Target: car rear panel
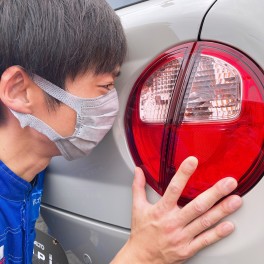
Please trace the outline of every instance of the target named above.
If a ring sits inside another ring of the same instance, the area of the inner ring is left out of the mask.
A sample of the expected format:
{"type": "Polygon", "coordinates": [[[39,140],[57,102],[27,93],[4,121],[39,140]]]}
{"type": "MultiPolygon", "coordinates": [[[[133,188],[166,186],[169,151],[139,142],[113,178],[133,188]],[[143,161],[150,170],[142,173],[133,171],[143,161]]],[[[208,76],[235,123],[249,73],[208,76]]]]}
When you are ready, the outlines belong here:
{"type": "Polygon", "coordinates": [[[263,14],[264,6],[264,1],[254,0],[250,1],[244,0],[220,0],[215,4],[206,17],[200,36],[202,40],[207,40],[218,41],[232,46],[244,52],[252,59],[264,70],[264,48],[263,50],[264,32],[263,28],[264,22],[264,18],[263,14]]]}

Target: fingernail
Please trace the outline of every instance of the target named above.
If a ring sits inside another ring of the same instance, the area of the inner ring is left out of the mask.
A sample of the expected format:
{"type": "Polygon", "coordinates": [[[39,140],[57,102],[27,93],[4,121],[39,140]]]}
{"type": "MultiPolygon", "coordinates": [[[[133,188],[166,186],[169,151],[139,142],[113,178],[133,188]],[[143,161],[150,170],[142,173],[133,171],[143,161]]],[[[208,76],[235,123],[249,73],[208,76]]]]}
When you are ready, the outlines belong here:
{"type": "Polygon", "coordinates": [[[227,192],[230,192],[234,190],[236,186],[236,183],[234,179],[229,178],[225,180],[223,184],[223,186],[227,192]]]}
{"type": "Polygon", "coordinates": [[[228,204],[229,208],[233,211],[237,209],[241,206],[242,202],[241,198],[236,196],[234,197],[232,197],[232,198],[229,202],[228,204]]]}
{"type": "Polygon", "coordinates": [[[189,157],[188,156],[187,161],[185,164],[185,168],[188,170],[193,171],[195,168],[196,170],[196,168],[198,164],[198,160],[194,157],[189,157]]]}
{"type": "Polygon", "coordinates": [[[228,235],[229,234],[233,231],[234,231],[234,225],[231,223],[224,223],[222,226],[222,233],[223,231],[224,235],[228,235]]]}

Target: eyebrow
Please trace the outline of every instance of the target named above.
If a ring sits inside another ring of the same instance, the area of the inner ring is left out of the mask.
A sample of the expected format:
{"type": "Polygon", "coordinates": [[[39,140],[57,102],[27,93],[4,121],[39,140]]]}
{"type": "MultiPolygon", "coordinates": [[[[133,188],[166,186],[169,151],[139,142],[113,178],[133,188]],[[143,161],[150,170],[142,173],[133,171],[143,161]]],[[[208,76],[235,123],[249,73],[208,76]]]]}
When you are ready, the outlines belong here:
{"type": "Polygon", "coordinates": [[[120,76],[121,75],[121,71],[119,69],[118,71],[114,71],[112,74],[113,77],[116,78],[120,76]]]}

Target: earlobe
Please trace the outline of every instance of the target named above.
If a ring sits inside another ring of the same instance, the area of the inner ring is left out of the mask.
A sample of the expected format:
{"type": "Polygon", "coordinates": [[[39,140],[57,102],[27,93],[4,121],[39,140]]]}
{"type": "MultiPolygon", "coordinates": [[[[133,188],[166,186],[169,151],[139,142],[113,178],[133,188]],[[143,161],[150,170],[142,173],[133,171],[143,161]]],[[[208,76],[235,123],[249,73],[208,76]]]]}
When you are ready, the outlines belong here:
{"type": "Polygon", "coordinates": [[[18,112],[27,113],[31,113],[31,103],[29,98],[28,93],[30,89],[30,78],[26,72],[22,68],[18,66],[12,66],[5,70],[1,77],[0,84],[0,98],[4,105],[9,108],[18,112]]]}

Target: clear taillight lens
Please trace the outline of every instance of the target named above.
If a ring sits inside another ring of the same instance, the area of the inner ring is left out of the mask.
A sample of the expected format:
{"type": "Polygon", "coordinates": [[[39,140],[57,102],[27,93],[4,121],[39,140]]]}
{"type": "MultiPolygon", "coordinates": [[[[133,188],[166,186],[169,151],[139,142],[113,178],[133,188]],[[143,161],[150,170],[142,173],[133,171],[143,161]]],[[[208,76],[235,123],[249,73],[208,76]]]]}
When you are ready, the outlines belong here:
{"type": "Polygon", "coordinates": [[[136,165],[142,167],[146,175],[148,183],[162,195],[171,178],[183,160],[190,155],[196,156],[199,160],[199,166],[186,187],[179,203],[183,205],[211,186],[220,179],[227,176],[231,176],[237,179],[239,183],[236,193],[244,194],[254,186],[263,174],[264,104],[263,72],[250,60],[238,51],[224,45],[207,42],[185,44],[170,50],[151,63],[137,81],[132,92],[128,103],[125,122],[129,146],[136,165]]]}
{"type": "Polygon", "coordinates": [[[139,101],[140,99],[140,118],[143,122],[148,123],[165,123],[167,116],[171,100],[175,86],[176,81],[178,77],[181,68],[183,57],[178,57],[167,63],[163,65],[153,73],[151,75],[143,85],[141,91],[139,101]]]}
{"type": "Polygon", "coordinates": [[[184,122],[193,122],[197,121],[202,122],[210,121],[229,120],[235,118],[239,115],[241,107],[242,92],[241,88],[242,82],[240,73],[235,67],[221,59],[206,55],[201,54],[201,55],[197,57],[188,83],[187,90],[184,103],[186,107],[184,115],[184,122]]]}

